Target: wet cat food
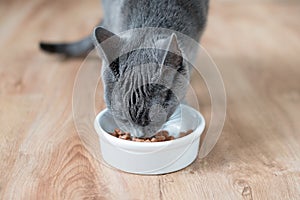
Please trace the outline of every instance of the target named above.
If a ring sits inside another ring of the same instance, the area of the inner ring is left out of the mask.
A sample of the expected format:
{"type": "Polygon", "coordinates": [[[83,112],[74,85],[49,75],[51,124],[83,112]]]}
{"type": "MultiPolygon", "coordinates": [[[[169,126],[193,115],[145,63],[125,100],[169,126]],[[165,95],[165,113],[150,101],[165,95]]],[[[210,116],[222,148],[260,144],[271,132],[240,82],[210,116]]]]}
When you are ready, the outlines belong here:
{"type": "MultiPolygon", "coordinates": [[[[168,131],[164,130],[162,130],[158,132],[153,136],[149,138],[142,138],[132,137],[130,133],[128,132],[124,132],[117,128],[110,134],[113,136],[121,139],[138,142],[160,142],[172,140],[177,139],[170,135],[169,135],[168,131]]],[[[189,130],[185,132],[180,132],[178,139],[185,136],[188,135],[193,132],[193,130],[189,130]]]]}

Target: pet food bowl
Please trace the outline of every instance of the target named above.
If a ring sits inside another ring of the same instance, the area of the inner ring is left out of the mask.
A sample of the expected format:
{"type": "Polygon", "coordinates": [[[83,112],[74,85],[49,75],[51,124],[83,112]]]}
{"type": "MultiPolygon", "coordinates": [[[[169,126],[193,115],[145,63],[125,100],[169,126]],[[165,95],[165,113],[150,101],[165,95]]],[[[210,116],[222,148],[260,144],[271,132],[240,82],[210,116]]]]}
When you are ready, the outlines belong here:
{"type": "MultiPolygon", "coordinates": [[[[178,108],[180,112],[181,117],[179,121],[174,120],[174,122],[168,125],[173,128],[178,127],[179,131],[186,131],[192,129],[194,131],[188,135],[177,139],[160,142],[138,142],[120,139],[109,134],[114,131],[115,128],[118,128],[113,118],[108,109],[105,109],[98,114],[94,122],[94,126],[99,137],[102,155],[103,158],[106,163],[122,171],[137,174],[151,175],[152,174],[164,174],[180,170],[188,166],[197,158],[199,147],[200,137],[205,127],[205,121],[202,115],[196,110],[186,105],[181,104],[178,108]]],[[[173,135],[170,131],[169,135],[173,135]]]]}

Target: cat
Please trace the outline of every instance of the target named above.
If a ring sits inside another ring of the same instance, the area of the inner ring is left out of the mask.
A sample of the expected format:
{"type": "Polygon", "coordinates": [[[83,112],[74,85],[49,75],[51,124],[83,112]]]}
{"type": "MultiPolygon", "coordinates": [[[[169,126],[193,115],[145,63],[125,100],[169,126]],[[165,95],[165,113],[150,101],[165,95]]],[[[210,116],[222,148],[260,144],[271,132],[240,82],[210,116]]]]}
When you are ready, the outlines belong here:
{"type": "Polygon", "coordinates": [[[197,41],[201,37],[206,25],[209,4],[209,0],[102,0],[102,4],[104,9],[104,17],[99,26],[95,28],[93,34],[75,43],[59,43],[55,44],[40,42],[41,49],[51,53],[56,53],[72,57],[85,55],[96,46],[99,50],[102,61],[102,76],[104,87],[104,97],[106,105],[113,115],[115,120],[122,130],[130,132],[134,137],[151,137],[165,123],[174,112],[180,103],[184,98],[190,76],[191,70],[183,59],[182,53],[185,48],[184,43],[179,40],[175,33],[165,35],[158,33],[149,37],[144,37],[142,42],[149,43],[155,43],[153,45],[168,51],[164,51],[157,49],[144,49],[131,51],[114,59],[109,59],[110,46],[102,45],[110,38],[116,38],[119,43],[118,48],[121,49],[135,42],[136,38],[132,36],[124,37],[117,35],[124,31],[140,28],[164,28],[176,31],[186,35],[197,41]],[[148,63],[152,63],[151,67],[141,66],[148,63]],[[178,73],[173,73],[167,69],[171,69],[178,73]]]}

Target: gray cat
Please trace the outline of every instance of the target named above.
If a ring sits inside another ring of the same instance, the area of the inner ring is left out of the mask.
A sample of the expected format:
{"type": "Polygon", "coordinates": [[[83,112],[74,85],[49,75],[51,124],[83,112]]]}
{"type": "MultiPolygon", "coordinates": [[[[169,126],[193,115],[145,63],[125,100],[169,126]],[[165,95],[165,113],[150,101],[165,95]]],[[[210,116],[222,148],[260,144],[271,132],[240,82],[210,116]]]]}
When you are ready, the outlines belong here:
{"type": "Polygon", "coordinates": [[[103,0],[104,18],[99,27],[95,28],[94,33],[81,41],[69,44],[65,43],[57,44],[41,43],[39,47],[48,52],[57,53],[68,56],[80,56],[85,55],[97,45],[102,59],[102,77],[104,85],[105,99],[106,105],[113,115],[119,127],[125,131],[129,131],[133,136],[142,137],[148,137],[153,135],[168,119],[173,113],[184,98],[191,70],[181,54],[190,52],[184,50],[189,48],[174,33],[168,35],[158,32],[147,37],[143,37],[139,38],[139,44],[144,44],[148,43],[157,48],[147,48],[126,52],[118,57],[114,58],[110,55],[113,50],[110,45],[104,44],[108,39],[113,38],[118,43],[112,48],[125,49],[136,44],[137,37],[130,35],[125,37],[121,32],[133,29],[142,28],[163,28],[170,29],[188,36],[198,41],[205,27],[208,10],[208,0],[156,0],[152,1],[146,0],[103,0]]]}

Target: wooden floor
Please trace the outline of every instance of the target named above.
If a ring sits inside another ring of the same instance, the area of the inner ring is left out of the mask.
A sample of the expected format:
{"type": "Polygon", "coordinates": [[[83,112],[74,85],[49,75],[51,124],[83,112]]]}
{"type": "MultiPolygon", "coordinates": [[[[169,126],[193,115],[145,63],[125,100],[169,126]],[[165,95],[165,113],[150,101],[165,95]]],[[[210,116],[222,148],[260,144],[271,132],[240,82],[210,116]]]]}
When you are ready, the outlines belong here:
{"type": "MultiPolygon", "coordinates": [[[[202,43],[219,67],[225,84],[227,95],[227,116],[222,135],[212,152],[205,159],[197,159],[192,165],[181,171],[167,175],[155,176],[141,176],[124,173],[108,167],[101,159],[100,154],[84,145],[75,128],[72,116],[72,92],[75,78],[82,62],[81,58],[67,60],[45,54],[38,49],[38,43],[41,39],[55,41],[72,41],[87,35],[102,17],[99,0],[88,1],[56,0],[52,1],[40,0],[25,1],[17,0],[0,0],[0,7],[0,164],[0,199],[223,199],[300,199],[300,36],[300,2],[269,0],[258,1],[244,0],[212,0],[208,25],[202,43]]],[[[203,114],[208,118],[210,107],[208,97],[199,95],[203,114]]],[[[103,101],[98,93],[97,112],[104,107],[103,101]]],[[[88,130],[84,134],[96,135],[93,131],[88,130]]]]}

